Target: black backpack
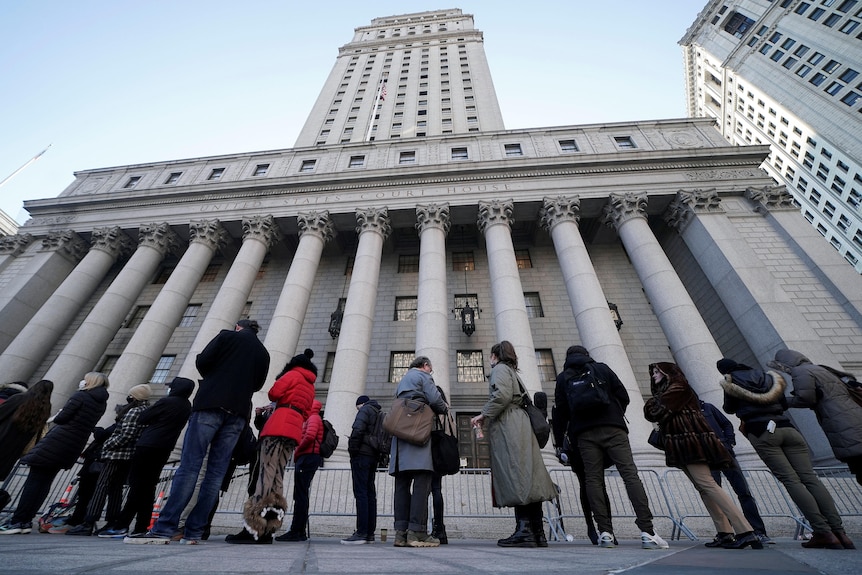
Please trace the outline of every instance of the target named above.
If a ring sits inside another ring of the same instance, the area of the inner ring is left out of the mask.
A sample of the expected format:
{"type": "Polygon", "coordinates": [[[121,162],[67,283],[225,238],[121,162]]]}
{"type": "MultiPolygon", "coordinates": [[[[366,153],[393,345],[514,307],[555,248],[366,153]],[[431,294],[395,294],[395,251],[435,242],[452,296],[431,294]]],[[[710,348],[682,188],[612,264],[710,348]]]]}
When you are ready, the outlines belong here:
{"type": "Polygon", "coordinates": [[[565,392],[569,407],[570,413],[582,413],[593,412],[606,409],[610,404],[610,397],[605,383],[595,375],[594,371],[589,365],[585,365],[583,371],[579,372],[567,371],[568,378],[565,383],[565,392]]]}
{"type": "Polygon", "coordinates": [[[332,424],[328,420],[324,419],[322,420],[324,429],[322,441],[320,445],[320,454],[324,459],[328,458],[333,454],[339,443],[339,439],[332,424]]]}
{"type": "Polygon", "coordinates": [[[367,440],[368,445],[378,452],[380,458],[378,467],[384,467],[388,466],[388,461],[391,447],[392,435],[383,428],[383,421],[386,416],[386,412],[380,410],[377,414],[374,424],[371,431],[368,435],[367,440]]]}

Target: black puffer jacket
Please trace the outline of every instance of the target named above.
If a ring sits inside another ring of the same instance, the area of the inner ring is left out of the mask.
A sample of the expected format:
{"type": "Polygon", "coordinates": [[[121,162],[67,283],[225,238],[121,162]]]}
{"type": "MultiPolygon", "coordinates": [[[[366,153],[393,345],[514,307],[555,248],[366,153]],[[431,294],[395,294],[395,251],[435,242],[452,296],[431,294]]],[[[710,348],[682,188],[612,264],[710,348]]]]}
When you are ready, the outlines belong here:
{"type": "Polygon", "coordinates": [[[784,394],[786,382],[779,373],[772,371],[767,373],[741,365],[741,369],[737,369],[724,376],[720,383],[724,391],[724,399],[723,410],[728,413],[735,414],[743,421],[745,434],[758,437],[766,432],[769,421],[775,421],[778,427],[793,427],[791,421],[784,413],[788,406],[784,394]]]}
{"type": "Polygon", "coordinates": [[[376,400],[370,399],[359,410],[352,426],[351,434],[348,439],[348,451],[351,457],[359,455],[367,455],[372,457],[376,457],[380,454],[368,443],[368,437],[374,430],[377,416],[382,408],[376,400]]]}
{"type": "Polygon", "coordinates": [[[191,379],[177,377],[171,382],[169,395],[162,398],[144,412],[138,419],[138,424],[146,427],[136,443],[136,447],[165,448],[173,448],[191,413],[191,404],[189,400],[196,384],[191,379]]]}
{"type": "Polygon", "coordinates": [[[72,467],[82,452],[94,428],[106,410],[109,393],[106,387],[98,387],[75,392],[54,419],[53,426],[45,437],[40,440],[21,460],[29,465],[57,469],[68,469],[72,467]]]}
{"type": "Polygon", "coordinates": [[[557,376],[555,391],[555,426],[567,430],[570,440],[574,440],[577,435],[588,429],[601,426],[609,426],[618,427],[628,432],[625,420],[625,411],[630,401],[628,393],[616,374],[610,367],[603,363],[597,362],[587,355],[575,353],[567,356],[563,371],[557,376]],[[588,363],[598,379],[608,385],[608,391],[611,398],[610,404],[603,410],[598,410],[588,415],[581,414],[577,415],[571,413],[565,391],[565,384],[570,379],[572,372],[581,372],[588,363]]]}

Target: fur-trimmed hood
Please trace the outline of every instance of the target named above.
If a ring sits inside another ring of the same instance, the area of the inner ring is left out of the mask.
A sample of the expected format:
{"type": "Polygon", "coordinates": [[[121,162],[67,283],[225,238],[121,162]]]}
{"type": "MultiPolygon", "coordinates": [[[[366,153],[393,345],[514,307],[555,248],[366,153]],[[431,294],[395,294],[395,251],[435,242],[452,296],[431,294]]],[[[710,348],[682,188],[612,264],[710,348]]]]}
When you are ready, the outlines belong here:
{"type": "Polygon", "coordinates": [[[755,382],[750,380],[743,382],[733,380],[732,374],[725,374],[719,383],[727,395],[753,403],[762,405],[776,403],[783,398],[787,384],[785,379],[777,372],[770,370],[765,374],[771,377],[765,377],[755,382]]]}

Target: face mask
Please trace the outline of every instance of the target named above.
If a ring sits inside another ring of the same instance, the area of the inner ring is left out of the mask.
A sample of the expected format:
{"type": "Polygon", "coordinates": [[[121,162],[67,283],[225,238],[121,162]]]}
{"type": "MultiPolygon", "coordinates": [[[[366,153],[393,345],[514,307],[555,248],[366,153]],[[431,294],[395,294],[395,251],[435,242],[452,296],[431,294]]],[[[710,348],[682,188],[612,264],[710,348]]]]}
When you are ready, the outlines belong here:
{"type": "Polygon", "coordinates": [[[78,385],[78,389],[81,390],[83,390],[86,385],[86,381],[85,380],[81,380],[78,385]]]}

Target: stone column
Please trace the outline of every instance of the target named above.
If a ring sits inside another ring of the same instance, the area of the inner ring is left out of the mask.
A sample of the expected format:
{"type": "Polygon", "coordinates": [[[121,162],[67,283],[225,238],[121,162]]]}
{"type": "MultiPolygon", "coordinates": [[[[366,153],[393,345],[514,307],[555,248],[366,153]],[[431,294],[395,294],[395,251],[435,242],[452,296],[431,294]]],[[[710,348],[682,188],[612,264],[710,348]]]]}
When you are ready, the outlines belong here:
{"type": "Polygon", "coordinates": [[[0,372],[10,381],[28,380],[93,293],[117,260],[131,251],[132,240],[118,227],[93,229],[91,241],[92,246],[87,254],[12,341],[0,358],[0,372]]]}
{"type": "Polygon", "coordinates": [[[539,376],[534,344],[511,235],[513,200],[501,201],[479,201],[478,227],[485,237],[489,269],[492,302],[494,307],[495,325],[497,341],[508,340],[513,344],[517,355],[521,379],[531,397],[536,391],[543,391],[539,376]]]}
{"type": "Polygon", "coordinates": [[[639,464],[657,466],[664,464],[664,456],[645,442],[653,426],[642,417],[644,399],[618,331],[612,319],[606,298],[579,230],[580,202],[577,197],[560,196],[555,198],[545,198],[540,213],[540,224],[551,234],[577,327],[580,341],[570,341],[567,345],[580,344],[587,348],[594,359],[610,366],[624,385],[631,399],[630,405],[627,411],[630,442],[639,464]]]}
{"type": "MultiPolygon", "coordinates": [[[[837,360],[823,341],[761,259],[740,239],[741,235],[721,205],[721,201],[714,190],[680,191],[669,209],[684,241],[758,360],[761,367],[774,357],[775,350],[787,348],[803,351],[815,363],[838,364],[837,360]]],[[[789,412],[806,438],[818,464],[834,463],[833,456],[825,436],[812,415],[805,410],[793,410],[789,412]]],[[[718,373],[711,361],[713,377],[718,373]]],[[[800,228],[808,224],[799,221],[800,228]]]]}
{"type": "Polygon", "coordinates": [[[756,211],[764,216],[787,243],[798,247],[797,253],[808,266],[816,269],[824,285],[835,297],[845,310],[858,324],[862,326],[862,280],[860,276],[828,242],[824,242],[820,233],[813,227],[804,222],[791,194],[786,191],[786,187],[782,185],[757,189],[751,188],[747,189],[745,195],[756,204],[756,211]]]}
{"type": "MultiPolygon", "coordinates": [[[[323,250],[326,243],[334,237],[334,227],[328,211],[299,213],[297,221],[300,232],[299,242],[268,328],[264,344],[271,356],[270,370],[265,387],[254,397],[255,405],[262,405],[268,401],[266,392],[290,359],[295,355],[323,250]]],[[[320,368],[319,377],[323,377],[323,362],[326,356],[321,354],[315,357],[315,363],[320,368]]]]}
{"type": "Polygon", "coordinates": [[[415,352],[417,356],[424,355],[430,358],[434,367],[434,382],[441,387],[451,402],[452,396],[450,390],[450,352],[448,346],[448,326],[450,319],[447,295],[446,238],[450,225],[448,204],[431,204],[416,206],[417,222],[416,227],[420,236],[420,254],[419,263],[415,352]]]}
{"type": "Polygon", "coordinates": [[[33,236],[28,233],[23,233],[10,236],[6,236],[0,237],[0,273],[17,257],[22,254],[33,241],[33,236]]]}
{"type": "Polygon", "coordinates": [[[365,390],[383,245],[391,230],[387,208],[367,208],[356,210],[357,230],[359,238],[354,264],[332,371],[331,382],[325,408],[327,417],[334,425],[338,435],[344,439],[339,445],[341,460],[346,462],[346,441],[356,415],[355,401],[365,390]]]}
{"type": "Polygon", "coordinates": [[[217,249],[227,241],[229,236],[218,220],[201,220],[190,223],[190,243],[188,248],[126,346],[110,375],[110,388],[111,398],[108,409],[101,423],[108,424],[114,419],[113,405],[124,402],[130,388],[137,384],[149,381],[162,353],[179,323],[192,296],[217,249]]]}
{"type": "Polygon", "coordinates": [[[179,240],[167,223],[140,225],[138,247],[121,270],[43,377],[55,383],[52,401],[55,407],[61,407],[77,389],[77,384],[85,373],[94,370],[98,361],[122,325],[146,285],[150,282],[166,254],[178,250],[179,240]]]}
{"type": "Polygon", "coordinates": [[[5,286],[0,294],[0,352],[4,351],[84,256],[87,252],[87,245],[76,233],[70,230],[51,232],[42,241],[42,245],[20,272],[5,286]]]}
{"type": "Polygon", "coordinates": [[[243,243],[232,264],[188,352],[178,375],[197,382],[201,377],[195,365],[197,356],[209,342],[223,329],[233,329],[247,301],[253,285],[267,252],[281,237],[273,215],[244,218],[242,222],[243,234],[243,243]]]}

